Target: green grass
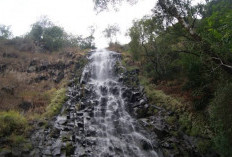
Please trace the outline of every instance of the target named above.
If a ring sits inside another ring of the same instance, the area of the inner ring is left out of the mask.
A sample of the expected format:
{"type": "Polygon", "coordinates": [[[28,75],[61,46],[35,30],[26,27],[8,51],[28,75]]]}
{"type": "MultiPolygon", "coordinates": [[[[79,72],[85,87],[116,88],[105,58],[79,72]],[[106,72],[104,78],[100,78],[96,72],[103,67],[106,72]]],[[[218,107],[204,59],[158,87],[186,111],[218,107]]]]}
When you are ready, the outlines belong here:
{"type": "Polygon", "coordinates": [[[3,111],[5,112],[0,112],[0,138],[5,139],[5,143],[1,144],[0,147],[0,152],[4,150],[10,150],[12,147],[29,148],[28,145],[30,145],[27,140],[26,135],[27,137],[27,132],[30,128],[30,127],[26,118],[18,112],[16,111],[3,111]]]}
{"type": "Polygon", "coordinates": [[[166,122],[170,125],[171,125],[177,121],[176,116],[169,116],[166,118],[166,122]]]}
{"type": "Polygon", "coordinates": [[[165,108],[170,110],[174,110],[178,112],[182,110],[184,105],[178,100],[177,99],[165,94],[162,90],[157,90],[155,85],[150,83],[148,79],[145,77],[140,75],[139,77],[140,83],[145,89],[146,94],[148,97],[151,103],[153,103],[157,105],[157,106],[161,106],[165,108]]]}
{"type": "Polygon", "coordinates": [[[66,142],[65,152],[66,150],[66,155],[69,156],[72,154],[73,154],[73,153],[75,150],[74,145],[73,147],[72,143],[68,142],[67,144],[66,142]]]}
{"type": "Polygon", "coordinates": [[[28,126],[28,123],[26,118],[18,112],[16,111],[9,111],[7,112],[3,111],[5,112],[0,112],[0,137],[4,137],[9,136],[13,134],[20,135],[24,133],[28,126]]]}
{"type": "Polygon", "coordinates": [[[57,115],[60,111],[62,107],[62,106],[66,100],[67,96],[66,98],[66,90],[65,88],[61,88],[56,91],[54,93],[51,98],[51,102],[46,109],[46,112],[44,114],[45,117],[51,117],[57,115]]]}

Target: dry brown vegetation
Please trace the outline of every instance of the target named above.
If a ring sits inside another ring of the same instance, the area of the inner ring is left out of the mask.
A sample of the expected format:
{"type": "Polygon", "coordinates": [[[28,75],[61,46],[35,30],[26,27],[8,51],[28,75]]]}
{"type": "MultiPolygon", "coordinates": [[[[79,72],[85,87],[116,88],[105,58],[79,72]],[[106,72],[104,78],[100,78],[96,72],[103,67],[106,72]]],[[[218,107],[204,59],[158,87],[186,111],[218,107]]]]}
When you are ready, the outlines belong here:
{"type": "Polygon", "coordinates": [[[36,113],[40,114],[45,112],[46,107],[50,102],[50,98],[56,89],[62,88],[69,78],[70,73],[74,66],[74,62],[80,57],[84,55],[84,52],[80,52],[79,48],[66,48],[60,52],[46,53],[20,51],[12,45],[9,45],[5,42],[1,42],[0,45],[0,111],[17,110],[22,111],[27,114],[34,114],[36,113]]]}

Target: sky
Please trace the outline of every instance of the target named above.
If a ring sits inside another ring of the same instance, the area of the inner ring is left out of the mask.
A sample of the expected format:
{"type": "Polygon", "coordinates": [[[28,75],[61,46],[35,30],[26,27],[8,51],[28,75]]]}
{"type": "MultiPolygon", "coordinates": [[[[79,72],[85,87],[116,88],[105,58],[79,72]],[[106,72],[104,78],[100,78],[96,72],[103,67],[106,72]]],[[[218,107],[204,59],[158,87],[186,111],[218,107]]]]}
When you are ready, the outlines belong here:
{"type": "MultiPolygon", "coordinates": [[[[96,30],[94,34],[95,38],[96,47],[101,48],[107,47],[109,41],[105,38],[102,32],[105,28],[109,25],[117,24],[120,29],[120,33],[117,37],[117,41],[121,43],[121,44],[125,44],[129,42],[129,37],[125,35],[127,31],[132,25],[132,21],[135,19],[141,19],[143,16],[152,14],[151,9],[155,6],[156,0],[139,0],[138,3],[132,6],[127,3],[123,3],[120,7],[119,11],[115,12],[114,10],[106,11],[102,12],[98,14],[94,11],[94,7],[93,0],[0,0],[1,11],[0,18],[0,24],[9,25],[14,36],[20,36],[30,31],[31,25],[41,18],[41,16],[46,16],[54,23],[59,26],[63,27],[66,32],[71,33],[75,35],[79,35],[88,36],[90,33],[89,27],[93,25],[96,30]]],[[[195,0],[196,3],[201,0],[195,0]]]]}

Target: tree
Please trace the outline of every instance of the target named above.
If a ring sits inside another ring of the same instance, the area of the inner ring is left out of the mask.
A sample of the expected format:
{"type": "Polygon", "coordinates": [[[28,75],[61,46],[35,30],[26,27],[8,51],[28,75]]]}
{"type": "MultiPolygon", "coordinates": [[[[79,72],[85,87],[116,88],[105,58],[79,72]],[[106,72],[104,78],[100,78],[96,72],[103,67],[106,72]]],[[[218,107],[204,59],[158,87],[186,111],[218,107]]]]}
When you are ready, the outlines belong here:
{"type": "MultiPolygon", "coordinates": [[[[154,10],[154,16],[158,18],[165,23],[166,23],[166,27],[167,27],[176,23],[176,20],[181,25],[185,32],[186,32],[189,40],[196,43],[201,50],[201,55],[203,55],[213,62],[226,72],[230,74],[232,74],[232,64],[230,60],[230,59],[224,57],[224,54],[220,54],[213,48],[213,44],[204,39],[196,30],[195,26],[197,19],[198,15],[203,16],[204,14],[204,7],[203,5],[193,6],[191,5],[191,1],[189,0],[158,0],[154,10]]],[[[116,4],[121,2],[121,0],[94,0],[95,4],[95,8],[100,8],[100,10],[103,10],[107,8],[111,4],[116,4]]],[[[227,6],[231,11],[230,7],[232,4],[231,0],[222,0],[224,1],[215,0],[211,2],[213,3],[216,1],[220,3],[224,2],[223,6],[227,6]]],[[[132,3],[136,1],[134,0],[127,0],[132,3]]],[[[230,14],[228,14],[229,18],[227,19],[230,19],[230,14]]],[[[187,52],[189,51],[184,50],[183,51],[187,52]]]]}
{"type": "Polygon", "coordinates": [[[113,6],[114,9],[117,10],[119,5],[122,3],[120,2],[126,1],[131,4],[135,4],[138,0],[93,0],[94,2],[94,6],[95,4],[94,9],[98,12],[102,12],[100,11],[107,10],[111,4],[112,7],[113,6]]]}
{"type": "Polygon", "coordinates": [[[7,39],[9,39],[12,35],[11,31],[10,30],[10,26],[2,25],[0,25],[0,38],[7,39]]]}
{"type": "MultiPolygon", "coordinates": [[[[198,6],[194,8],[194,7],[191,6],[191,1],[187,0],[159,0],[156,7],[156,14],[158,15],[162,15],[162,19],[163,18],[168,22],[172,23],[176,18],[178,21],[188,34],[191,40],[201,46],[201,54],[206,56],[207,57],[222,68],[225,71],[231,74],[232,74],[232,63],[227,59],[223,57],[223,54],[219,54],[213,47],[213,44],[204,39],[196,30],[195,27],[195,22],[197,19],[197,14],[198,16],[201,12],[201,8],[203,8],[198,6]]],[[[231,7],[231,1],[228,1],[227,5],[231,7]]],[[[228,0],[223,0],[226,1],[228,0]]]]}
{"type": "Polygon", "coordinates": [[[111,44],[113,40],[117,35],[120,31],[119,26],[115,24],[113,25],[108,25],[106,29],[105,27],[105,30],[103,32],[105,37],[109,39],[109,40],[111,44]]]}
{"type": "Polygon", "coordinates": [[[34,41],[41,42],[41,41],[43,38],[43,34],[45,29],[48,28],[53,27],[54,25],[47,16],[43,16],[31,26],[32,28],[29,34],[34,41]]]}
{"type": "Polygon", "coordinates": [[[33,40],[40,42],[42,39],[43,31],[43,27],[42,26],[38,24],[34,24],[32,27],[30,34],[33,40]]]}
{"type": "Polygon", "coordinates": [[[64,44],[66,39],[67,39],[67,35],[63,29],[63,28],[60,27],[55,25],[45,16],[43,17],[32,25],[32,28],[29,34],[29,37],[33,39],[36,44],[37,45],[46,49],[50,51],[56,51],[63,47],[64,44]]]}
{"type": "Polygon", "coordinates": [[[60,27],[56,26],[52,26],[52,27],[45,28],[43,33],[43,37],[42,41],[44,42],[44,47],[50,51],[56,51],[60,49],[63,45],[64,41],[64,30],[60,27]]]}

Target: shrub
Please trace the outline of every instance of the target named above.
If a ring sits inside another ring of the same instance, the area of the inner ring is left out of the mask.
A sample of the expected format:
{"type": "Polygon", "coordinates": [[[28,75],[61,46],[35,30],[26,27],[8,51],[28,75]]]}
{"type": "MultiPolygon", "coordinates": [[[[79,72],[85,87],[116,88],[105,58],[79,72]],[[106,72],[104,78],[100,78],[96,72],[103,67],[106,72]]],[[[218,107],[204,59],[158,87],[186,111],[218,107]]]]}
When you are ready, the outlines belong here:
{"type": "Polygon", "coordinates": [[[20,135],[24,133],[26,129],[28,124],[26,118],[24,117],[19,113],[15,111],[11,111],[7,112],[0,112],[0,137],[4,137],[9,136],[13,134],[20,135]]]}
{"type": "Polygon", "coordinates": [[[216,149],[223,155],[221,156],[232,156],[232,147],[231,149],[232,141],[232,124],[231,126],[232,118],[232,83],[228,83],[223,86],[219,87],[215,94],[215,98],[212,100],[210,110],[211,124],[214,129],[215,133],[215,134],[214,138],[213,138],[216,149]]]}

